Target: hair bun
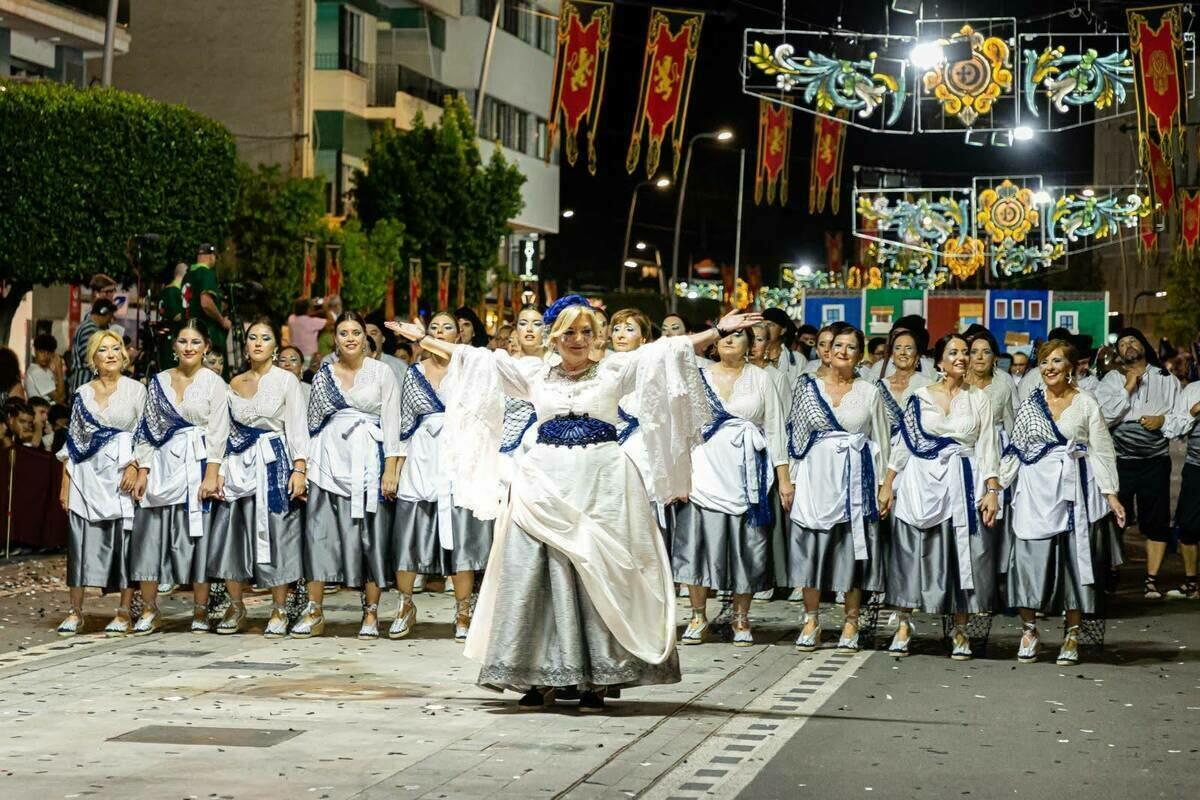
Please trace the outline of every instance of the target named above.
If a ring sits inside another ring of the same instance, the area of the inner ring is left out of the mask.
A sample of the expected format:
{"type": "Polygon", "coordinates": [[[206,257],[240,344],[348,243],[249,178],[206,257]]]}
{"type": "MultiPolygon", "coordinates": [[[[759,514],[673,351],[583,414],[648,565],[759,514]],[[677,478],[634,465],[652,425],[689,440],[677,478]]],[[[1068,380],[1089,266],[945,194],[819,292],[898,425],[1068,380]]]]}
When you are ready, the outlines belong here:
{"type": "Polygon", "coordinates": [[[548,327],[552,326],[562,311],[572,306],[581,305],[590,307],[590,303],[584,298],[576,294],[571,294],[563,296],[559,299],[546,310],[543,315],[543,322],[548,327]]]}

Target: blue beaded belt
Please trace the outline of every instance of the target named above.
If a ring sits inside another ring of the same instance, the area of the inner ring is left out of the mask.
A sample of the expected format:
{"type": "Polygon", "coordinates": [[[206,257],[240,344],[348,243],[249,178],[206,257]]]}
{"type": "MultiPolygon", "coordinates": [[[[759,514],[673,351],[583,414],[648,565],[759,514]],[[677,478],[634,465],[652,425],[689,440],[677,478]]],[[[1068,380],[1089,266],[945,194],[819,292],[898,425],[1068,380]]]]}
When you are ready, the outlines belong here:
{"type": "Polygon", "coordinates": [[[585,447],[590,445],[608,442],[617,442],[618,438],[616,427],[608,422],[585,415],[570,414],[548,420],[540,425],[538,429],[537,443],[569,447],[585,447]]]}

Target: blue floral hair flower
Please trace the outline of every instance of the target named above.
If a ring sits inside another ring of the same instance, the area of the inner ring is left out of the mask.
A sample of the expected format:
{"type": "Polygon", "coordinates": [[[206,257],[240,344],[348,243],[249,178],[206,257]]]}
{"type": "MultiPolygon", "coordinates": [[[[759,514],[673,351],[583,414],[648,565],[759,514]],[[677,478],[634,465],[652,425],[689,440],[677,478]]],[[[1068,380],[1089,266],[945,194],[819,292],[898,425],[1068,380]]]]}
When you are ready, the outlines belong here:
{"type": "Polygon", "coordinates": [[[559,299],[546,310],[543,315],[543,321],[546,327],[552,326],[562,311],[569,307],[580,305],[590,307],[590,303],[584,298],[576,294],[571,294],[563,296],[559,299]]]}

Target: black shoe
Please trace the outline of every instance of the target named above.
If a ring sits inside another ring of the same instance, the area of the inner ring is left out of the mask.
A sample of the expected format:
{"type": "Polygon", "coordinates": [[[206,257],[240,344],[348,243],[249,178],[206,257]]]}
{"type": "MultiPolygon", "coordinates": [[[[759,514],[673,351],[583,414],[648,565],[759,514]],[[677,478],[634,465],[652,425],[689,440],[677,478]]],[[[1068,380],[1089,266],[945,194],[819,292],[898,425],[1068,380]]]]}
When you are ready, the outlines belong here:
{"type": "Polygon", "coordinates": [[[586,691],[580,694],[578,707],[580,712],[585,713],[593,713],[605,710],[605,702],[603,697],[595,692],[591,691],[586,691]]]}
{"type": "Polygon", "coordinates": [[[523,710],[538,710],[554,704],[555,697],[555,693],[553,689],[548,689],[544,690],[536,688],[531,688],[518,702],[518,707],[523,710]]]}

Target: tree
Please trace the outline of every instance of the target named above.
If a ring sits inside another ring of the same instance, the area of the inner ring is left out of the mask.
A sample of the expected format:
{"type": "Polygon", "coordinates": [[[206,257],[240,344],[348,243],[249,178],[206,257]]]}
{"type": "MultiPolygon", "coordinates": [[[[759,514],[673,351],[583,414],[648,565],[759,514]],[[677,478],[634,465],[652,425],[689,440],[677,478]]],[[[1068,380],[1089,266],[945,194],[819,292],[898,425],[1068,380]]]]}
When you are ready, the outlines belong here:
{"type": "Polygon", "coordinates": [[[0,302],[0,336],[7,337],[15,307],[34,285],[81,281],[100,270],[125,281],[134,278],[126,253],[135,234],[158,234],[162,264],[191,260],[200,242],[223,242],[237,199],[236,153],[233,137],[224,126],[180,106],[157,102],[139,95],[105,88],[79,89],[47,81],[20,83],[0,83],[0,189],[5,208],[0,215],[0,273],[9,290],[0,302]]]}
{"type": "Polygon", "coordinates": [[[368,237],[357,219],[351,219],[345,222],[332,240],[341,245],[340,260],[343,272],[343,286],[341,293],[345,308],[370,313],[382,307],[389,282],[398,259],[397,254],[404,245],[403,225],[391,219],[380,220],[368,237]]]}
{"type": "Polygon", "coordinates": [[[236,253],[240,280],[261,282],[266,291],[267,310],[275,319],[284,320],[291,312],[293,302],[302,292],[305,238],[317,239],[323,230],[322,223],[325,208],[323,183],[319,178],[301,178],[284,175],[278,165],[264,165],[255,170],[239,163],[239,192],[236,213],[230,226],[230,232],[236,253]]]}
{"type": "Polygon", "coordinates": [[[355,172],[353,195],[358,214],[369,231],[382,220],[391,219],[404,224],[403,275],[409,258],[422,259],[423,296],[430,297],[436,294],[436,263],[443,262],[465,266],[468,280],[466,298],[472,305],[481,299],[488,272],[498,266],[499,241],[510,229],[507,221],[516,216],[524,205],[519,191],[526,178],[504,158],[498,147],[486,166],[482,161],[471,115],[463,99],[447,98],[442,118],[436,126],[429,127],[419,113],[411,130],[384,129],[373,141],[365,160],[367,170],[355,172]]]}
{"type": "MultiPolygon", "coordinates": [[[[1157,332],[1177,345],[1183,345],[1196,341],[1200,327],[1200,270],[1187,255],[1185,249],[1177,244],[1171,252],[1166,265],[1164,287],[1167,292],[1168,309],[1160,318],[1155,326],[1157,332]]],[[[1128,324],[1136,324],[1136,320],[1130,320],[1128,324]]]]}

